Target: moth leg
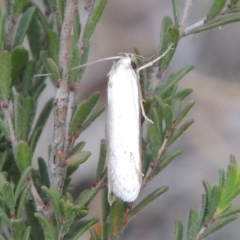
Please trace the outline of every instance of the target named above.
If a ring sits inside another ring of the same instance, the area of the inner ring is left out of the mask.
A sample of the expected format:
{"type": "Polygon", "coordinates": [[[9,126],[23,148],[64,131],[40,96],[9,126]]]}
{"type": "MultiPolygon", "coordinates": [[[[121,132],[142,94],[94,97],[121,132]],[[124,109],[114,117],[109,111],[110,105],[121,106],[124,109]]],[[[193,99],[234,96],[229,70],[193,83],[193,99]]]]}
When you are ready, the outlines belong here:
{"type": "MultiPolygon", "coordinates": [[[[154,122],[146,116],[145,109],[144,111],[143,103],[144,99],[143,99],[140,85],[139,81],[137,81],[139,96],[139,100],[142,114],[146,121],[147,121],[152,124],[154,124],[154,122]]],[[[139,76],[138,74],[138,78],[139,80],[139,76]]]]}

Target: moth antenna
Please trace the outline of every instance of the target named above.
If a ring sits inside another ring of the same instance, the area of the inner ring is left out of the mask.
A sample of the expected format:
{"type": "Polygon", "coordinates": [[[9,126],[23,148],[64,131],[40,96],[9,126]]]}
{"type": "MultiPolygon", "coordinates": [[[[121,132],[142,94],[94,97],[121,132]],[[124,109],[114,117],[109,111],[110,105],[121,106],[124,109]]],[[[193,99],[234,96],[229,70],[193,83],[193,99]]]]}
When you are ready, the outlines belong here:
{"type": "Polygon", "coordinates": [[[152,66],[152,65],[160,59],[164,57],[169,51],[172,47],[173,44],[170,44],[170,45],[166,51],[161,55],[151,62],[148,63],[140,67],[137,71],[138,72],[145,68],[152,66]]]}
{"type": "Polygon", "coordinates": [[[114,57],[110,57],[102,59],[88,63],[75,67],[69,70],[72,70],[70,71],[74,70],[84,67],[90,65],[100,62],[109,60],[118,59],[122,57],[120,56],[116,56],[114,57]]]}

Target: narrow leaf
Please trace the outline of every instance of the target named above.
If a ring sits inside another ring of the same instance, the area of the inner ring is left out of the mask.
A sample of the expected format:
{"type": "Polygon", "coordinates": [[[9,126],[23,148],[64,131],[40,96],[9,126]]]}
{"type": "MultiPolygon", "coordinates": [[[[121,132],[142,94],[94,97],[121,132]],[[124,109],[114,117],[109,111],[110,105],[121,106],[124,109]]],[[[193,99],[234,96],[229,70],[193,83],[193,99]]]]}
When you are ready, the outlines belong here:
{"type": "Polygon", "coordinates": [[[98,222],[98,220],[96,219],[93,219],[89,220],[83,220],[75,223],[70,229],[67,235],[66,234],[66,239],[77,240],[78,240],[80,236],[92,226],[98,222]]]}
{"type": "Polygon", "coordinates": [[[48,61],[49,68],[51,72],[50,73],[52,74],[51,77],[54,83],[55,83],[60,80],[60,75],[59,70],[56,64],[53,59],[49,58],[47,58],[47,63],[48,61]]]}
{"type": "Polygon", "coordinates": [[[233,221],[237,220],[238,219],[238,215],[233,215],[228,217],[227,217],[219,220],[214,223],[208,228],[206,230],[201,236],[202,239],[206,238],[206,237],[220,229],[233,221]]]}
{"type": "Polygon", "coordinates": [[[53,205],[55,218],[57,222],[57,229],[60,229],[61,225],[60,225],[61,223],[62,215],[60,206],[61,204],[60,194],[57,189],[58,188],[52,187],[48,188],[45,186],[43,186],[41,187],[44,192],[48,197],[52,204],[53,205]]]}
{"type": "Polygon", "coordinates": [[[58,63],[59,47],[59,37],[57,33],[51,29],[49,28],[46,33],[47,45],[47,49],[48,55],[57,65],[58,63]]]}
{"type": "Polygon", "coordinates": [[[91,97],[87,100],[82,101],[78,107],[77,108],[74,114],[71,122],[70,125],[69,131],[71,135],[73,135],[75,131],[76,132],[79,127],[81,128],[82,125],[92,111],[95,106],[97,103],[100,97],[100,93],[98,92],[94,92],[91,97]]]}
{"type": "Polygon", "coordinates": [[[15,203],[14,199],[14,195],[13,191],[9,182],[5,182],[5,184],[3,186],[3,192],[4,192],[3,196],[5,204],[6,204],[11,211],[14,211],[15,203]]]}
{"type": "Polygon", "coordinates": [[[12,68],[11,55],[12,54],[7,51],[2,51],[0,55],[0,73],[1,71],[0,78],[0,100],[7,100],[9,96],[10,92],[11,80],[11,72],[12,68]]]}
{"type": "Polygon", "coordinates": [[[22,45],[24,39],[30,25],[32,19],[34,15],[36,8],[36,7],[31,6],[33,7],[29,7],[23,14],[19,23],[15,37],[14,42],[12,48],[14,48],[19,45],[22,45]]]}
{"type": "Polygon", "coordinates": [[[27,178],[29,177],[31,169],[31,167],[27,167],[21,175],[21,177],[17,185],[14,196],[14,201],[17,202],[17,201],[19,197],[19,196],[27,183],[27,178]]]}
{"type": "Polygon", "coordinates": [[[101,0],[97,1],[95,6],[89,19],[88,20],[83,37],[83,41],[84,43],[88,42],[99,20],[108,1],[109,0],[101,0]]]}
{"type": "Polygon", "coordinates": [[[44,230],[43,232],[44,232],[45,239],[50,240],[56,240],[57,238],[57,234],[55,229],[51,223],[49,222],[48,221],[44,216],[39,213],[35,213],[34,215],[39,221],[42,225],[44,230]]]}
{"type": "Polygon", "coordinates": [[[15,240],[19,239],[22,239],[23,234],[26,228],[24,221],[21,219],[12,219],[11,222],[11,230],[12,236],[14,240],[17,239],[15,240]]]}
{"type": "Polygon", "coordinates": [[[162,72],[167,68],[171,61],[174,54],[176,50],[179,38],[179,30],[178,26],[174,26],[171,18],[167,16],[162,20],[161,35],[161,40],[159,50],[160,48],[159,53],[160,55],[165,53],[169,47],[171,45],[172,45],[170,50],[168,51],[164,57],[160,59],[158,63],[159,71],[162,72]]]}
{"type": "Polygon", "coordinates": [[[134,217],[134,216],[139,212],[146,206],[168,190],[170,188],[166,187],[160,187],[150,194],[143,200],[132,210],[130,214],[130,218],[134,217]]]}
{"type": "Polygon", "coordinates": [[[29,133],[31,129],[34,116],[35,109],[35,105],[32,97],[26,97],[23,101],[22,107],[21,122],[21,139],[23,140],[27,140],[28,138],[29,133]]]}
{"type": "Polygon", "coordinates": [[[27,196],[29,193],[31,187],[31,183],[28,183],[28,184],[25,188],[20,197],[19,200],[17,207],[17,212],[16,214],[17,218],[21,218],[23,211],[24,206],[26,201],[27,201],[27,196]]]}
{"type": "Polygon", "coordinates": [[[195,236],[196,236],[197,232],[198,214],[196,210],[191,210],[189,216],[188,226],[187,235],[187,240],[194,240],[195,236]]]}
{"type": "Polygon", "coordinates": [[[91,153],[87,151],[80,151],[82,152],[78,152],[69,157],[69,159],[67,161],[67,176],[69,176],[78,169],[79,165],[83,163],[90,157],[91,153]]]}
{"type": "Polygon", "coordinates": [[[179,26],[179,9],[178,0],[172,0],[173,14],[174,18],[174,22],[175,26],[179,26]]]}
{"type": "Polygon", "coordinates": [[[99,181],[104,171],[106,159],[107,150],[106,149],[106,142],[103,138],[101,141],[100,149],[100,153],[98,163],[96,174],[95,181],[99,181]]]}
{"type": "Polygon", "coordinates": [[[18,167],[18,168],[22,173],[27,167],[31,166],[31,162],[32,154],[30,147],[28,146],[27,142],[21,140],[18,145],[17,147],[16,154],[16,163],[18,167]]]}
{"type": "Polygon", "coordinates": [[[226,0],[214,0],[214,1],[207,15],[207,19],[210,20],[214,19],[221,11],[225,5],[226,4],[226,0]]]}
{"type": "Polygon", "coordinates": [[[78,205],[82,208],[84,208],[97,193],[98,191],[98,189],[88,189],[90,190],[85,190],[82,192],[78,201],[78,205]]]}
{"type": "Polygon", "coordinates": [[[188,66],[186,67],[185,67],[180,70],[176,73],[171,75],[168,80],[166,84],[157,91],[157,94],[161,94],[159,95],[162,96],[164,94],[171,88],[184,76],[194,68],[193,66],[188,66]]]}
{"type": "Polygon", "coordinates": [[[182,221],[177,220],[179,221],[175,221],[175,225],[174,236],[174,240],[182,240],[183,234],[183,226],[181,222],[182,221]]]}

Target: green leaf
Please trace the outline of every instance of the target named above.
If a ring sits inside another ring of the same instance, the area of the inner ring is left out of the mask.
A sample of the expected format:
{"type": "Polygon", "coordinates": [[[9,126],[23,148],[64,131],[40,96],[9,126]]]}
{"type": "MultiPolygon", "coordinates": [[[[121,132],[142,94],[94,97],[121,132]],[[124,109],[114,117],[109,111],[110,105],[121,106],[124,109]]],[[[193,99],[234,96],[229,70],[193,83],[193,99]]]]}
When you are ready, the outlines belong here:
{"type": "Polygon", "coordinates": [[[177,220],[176,222],[175,220],[175,225],[174,236],[174,240],[182,240],[183,234],[183,226],[181,222],[182,221],[177,220]]]}
{"type": "Polygon", "coordinates": [[[106,240],[107,239],[108,227],[107,220],[109,215],[110,209],[110,207],[108,201],[108,189],[105,187],[102,191],[102,203],[101,207],[102,211],[102,215],[101,230],[101,238],[102,240],[106,240]]]}
{"type": "Polygon", "coordinates": [[[20,139],[21,135],[21,96],[18,92],[14,92],[13,101],[13,122],[15,135],[18,140],[20,139]]]}
{"type": "Polygon", "coordinates": [[[11,222],[11,231],[13,239],[16,240],[22,239],[23,234],[26,228],[24,221],[21,219],[12,219],[11,222]]]}
{"type": "Polygon", "coordinates": [[[18,168],[22,173],[27,167],[31,166],[31,162],[32,154],[31,150],[26,141],[21,140],[18,145],[17,147],[16,154],[16,163],[18,167],[18,168]]]}
{"type": "Polygon", "coordinates": [[[51,240],[55,240],[57,239],[57,235],[55,227],[49,222],[48,221],[44,216],[39,213],[35,213],[34,216],[38,219],[42,226],[44,231],[43,230],[45,238],[43,239],[51,240]]]}
{"type": "Polygon", "coordinates": [[[80,236],[92,226],[98,222],[98,220],[96,219],[93,219],[89,220],[83,220],[75,223],[70,229],[68,233],[65,237],[67,239],[74,240],[78,240],[80,236]]]}
{"type": "Polygon", "coordinates": [[[3,209],[1,206],[0,209],[0,216],[2,220],[3,218],[3,222],[7,225],[6,226],[10,227],[11,225],[11,220],[10,219],[6,213],[6,209],[3,209]]]}
{"type": "Polygon", "coordinates": [[[39,239],[44,239],[43,234],[43,230],[41,225],[37,218],[34,215],[36,210],[35,207],[34,203],[30,201],[27,201],[25,205],[25,210],[27,218],[27,223],[30,227],[31,225],[31,235],[34,240],[35,235],[36,237],[37,235],[39,239]]]}
{"type": "Polygon", "coordinates": [[[40,95],[45,88],[46,86],[47,85],[43,82],[42,81],[39,85],[35,86],[35,89],[33,93],[33,98],[35,102],[37,101],[40,95]]]}
{"type": "Polygon", "coordinates": [[[199,216],[199,224],[198,229],[202,226],[205,220],[208,209],[207,201],[207,197],[206,194],[202,194],[202,203],[201,210],[199,216]]]}
{"type": "Polygon", "coordinates": [[[235,215],[240,213],[240,208],[233,208],[232,210],[232,208],[228,210],[223,213],[218,217],[221,218],[225,218],[230,216],[235,215]]]}
{"type": "Polygon", "coordinates": [[[0,73],[1,71],[0,78],[0,100],[7,100],[9,96],[10,92],[11,80],[11,72],[12,68],[11,55],[12,54],[7,51],[2,51],[0,57],[0,73]]]}
{"type": "Polygon", "coordinates": [[[194,68],[194,66],[187,66],[183,68],[174,74],[171,75],[168,80],[166,84],[157,91],[157,95],[158,93],[161,97],[162,96],[171,88],[184,76],[194,68]]]}
{"type": "Polygon", "coordinates": [[[195,104],[196,103],[192,101],[186,105],[181,111],[179,115],[177,116],[176,121],[176,125],[179,124],[188,113],[195,104]]]}
{"type": "Polygon", "coordinates": [[[14,193],[9,182],[5,182],[5,184],[3,186],[3,194],[4,192],[3,196],[5,204],[6,204],[11,211],[14,211],[15,204],[14,197],[14,193]]]}
{"type": "Polygon", "coordinates": [[[198,214],[196,210],[191,210],[189,216],[188,226],[187,235],[187,240],[194,240],[198,230],[197,228],[198,218],[198,214]]]}
{"type": "Polygon", "coordinates": [[[81,151],[85,145],[86,143],[83,141],[80,142],[76,144],[71,152],[73,154],[74,154],[81,151]]]}
{"type": "Polygon", "coordinates": [[[26,140],[28,139],[28,135],[29,135],[31,129],[34,116],[35,108],[36,107],[35,105],[32,97],[26,97],[23,101],[22,107],[21,122],[21,130],[22,134],[21,135],[21,139],[26,140]]]}
{"type": "Polygon", "coordinates": [[[178,0],[172,0],[173,14],[174,18],[174,22],[175,26],[179,26],[179,7],[178,0]]]}
{"type": "Polygon", "coordinates": [[[149,141],[151,149],[151,152],[154,159],[158,158],[157,157],[158,151],[161,145],[161,141],[160,134],[159,134],[157,126],[154,124],[148,124],[147,128],[149,141]]]}
{"type": "Polygon", "coordinates": [[[103,139],[101,140],[100,151],[98,163],[96,174],[95,181],[98,182],[101,178],[102,175],[104,171],[106,160],[107,151],[106,146],[106,141],[103,139]]]}
{"type": "Polygon", "coordinates": [[[57,66],[53,59],[49,58],[47,58],[47,62],[49,66],[51,72],[50,73],[52,74],[51,77],[54,83],[58,82],[60,79],[60,74],[57,66]]]}
{"type": "Polygon", "coordinates": [[[87,119],[84,123],[81,129],[81,133],[82,132],[88,127],[89,127],[92,122],[99,116],[104,112],[105,108],[100,108],[102,109],[98,109],[93,113],[91,114],[89,118],[87,118],[87,119]]]}
{"type": "Polygon", "coordinates": [[[77,215],[82,214],[82,209],[77,205],[75,205],[68,200],[65,202],[62,201],[63,216],[64,220],[62,224],[61,231],[61,233],[65,235],[69,230],[73,223],[74,223],[77,216],[77,215]]]}
{"type": "Polygon", "coordinates": [[[74,114],[71,122],[70,125],[69,131],[70,135],[72,135],[81,127],[96,105],[100,97],[100,93],[98,92],[94,92],[91,97],[87,100],[82,101],[78,107],[77,108],[74,114]]]}
{"type": "Polygon", "coordinates": [[[178,138],[194,123],[194,120],[189,120],[185,122],[180,128],[175,130],[172,136],[168,142],[168,146],[169,146],[178,138]]]}
{"type": "Polygon", "coordinates": [[[28,184],[25,188],[20,197],[19,200],[17,207],[17,212],[16,214],[17,218],[20,218],[23,212],[23,210],[25,203],[27,200],[27,195],[29,194],[31,186],[31,183],[28,183],[28,184]]]}
{"type": "MultiPolygon", "coordinates": [[[[79,64],[81,65],[79,66],[86,64],[88,59],[90,49],[90,45],[89,42],[85,44],[86,46],[81,54],[80,60],[79,64]]],[[[78,71],[78,80],[79,78],[78,82],[79,81],[81,80],[83,75],[85,71],[85,66],[80,68],[78,69],[80,70],[74,70],[74,69],[71,71],[78,71]]]]}
{"type": "Polygon", "coordinates": [[[27,179],[30,175],[31,168],[30,166],[28,167],[23,171],[25,172],[22,172],[21,177],[17,185],[14,196],[14,201],[17,202],[20,195],[26,185],[28,180],[27,179]]]}
{"type": "Polygon", "coordinates": [[[214,20],[209,23],[202,26],[203,27],[196,28],[190,31],[189,34],[195,34],[201,32],[202,32],[216,28],[221,26],[235,22],[239,22],[240,21],[240,17],[238,16],[226,16],[226,17],[214,20]]]}
{"type": "Polygon", "coordinates": [[[82,208],[84,208],[87,204],[88,206],[88,204],[92,198],[94,198],[98,191],[99,190],[94,188],[92,189],[84,190],[81,194],[79,199],[78,201],[78,205],[82,208]]]}
{"type": "Polygon", "coordinates": [[[88,42],[99,20],[101,16],[108,1],[109,0],[100,0],[98,1],[97,1],[91,14],[87,22],[87,23],[83,37],[83,42],[86,43],[88,42]]]}
{"type": "Polygon", "coordinates": [[[30,239],[31,227],[29,226],[27,226],[23,236],[22,240],[29,240],[30,239]]]}
{"type": "Polygon", "coordinates": [[[171,107],[169,105],[165,104],[163,108],[163,112],[165,120],[165,133],[167,133],[171,131],[172,127],[173,119],[173,115],[171,107]]]}
{"type": "Polygon", "coordinates": [[[57,21],[58,27],[61,28],[63,23],[64,15],[64,1],[58,0],[56,0],[55,3],[56,4],[55,7],[56,7],[57,19],[56,17],[57,21]]]}
{"type": "Polygon", "coordinates": [[[60,194],[57,188],[53,187],[48,188],[45,186],[43,186],[41,187],[45,194],[47,195],[53,206],[55,218],[57,222],[57,229],[59,230],[61,226],[61,222],[62,216],[60,205],[61,207],[61,201],[60,194]]]}
{"type": "Polygon", "coordinates": [[[172,153],[168,153],[163,155],[158,161],[159,171],[161,171],[163,169],[171,162],[176,158],[182,154],[182,151],[178,150],[179,151],[176,151],[172,153]]]}
{"type": "Polygon", "coordinates": [[[59,47],[59,37],[57,33],[51,29],[49,28],[46,33],[47,47],[48,56],[57,64],[58,64],[59,47]]]}
{"type": "Polygon", "coordinates": [[[0,52],[2,52],[2,51],[5,47],[6,37],[6,33],[5,24],[7,15],[2,13],[0,13],[0,52]]]}
{"type": "Polygon", "coordinates": [[[69,158],[66,164],[67,164],[67,176],[69,176],[73,174],[73,172],[74,172],[78,169],[79,165],[83,163],[90,157],[91,153],[87,151],[80,151],[82,152],[78,152],[69,157],[69,158]]]}
{"type": "Polygon", "coordinates": [[[13,7],[13,11],[14,15],[18,16],[19,15],[20,15],[23,10],[24,12],[24,9],[27,5],[28,4],[28,0],[22,0],[18,1],[14,1],[13,7]]]}
{"type": "Polygon", "coordinates": [[[222,194],[220,187],[216,186],[214,186],[211,193],[211,197],[210,202],[209,202],[206,216],[206,220],[204,221],[210,221],[213,217],[213,216],[215,213],[221,197],[221,192],[222,194]]]}
{"type": "Polygon", "coordinates": [[[214,1],[207,15],[207,20],[211,20],[213,19],[220,14],[221,11],[224,7],[226,3],[226,0],[214,0],[214,1]]]}
{"type": "Polygon", "coordinates": [[[42,185],[43,185],[49,188],[50,186],[50,182],[48,172],[48,168],[46,163],[44,159],[40,157],[38,158],[39,172],[41,177],[42,185]]]}
{"type": "Polygon", "coordinates": [[[37,128],[36,130],[35,128],[31,135],[29,142],[30,150],[31,148],[32,153],[34,153],[36,146],[43,130],[42,128],[37,128]]]}
{"type": "Polygon", "coordinates": [[[44,106],[37,120],[34,128],[36,128],[34,129],[41,127],[42,129],[45,125],[45,124],[47,121],[52,109],[53,105],[53,98],[52,98],[48,100],[44,106]]]}
{"type": "Polygon", "coordinates": [[[117,236],[121,233],[124,222],[124,216],[126,205],[125,203],[119,200],[115,200],[117,201],[114,201],[110,209],[110,213],[108,223],[108,239],[116,239],[117,236]]]}
{"type": "Polygon", "coordinates": [[[144,199],[132,210],[130,214],[130,218],[132,218],[133,217],[145,207],[161,195],[167,191],[168,191],[169,188],[165,186],[166,187],[161,187],[157,189],[153,192],[151,193],[144,199]]]}
{"type": "Polygon", "coordinates": [[[33,7],[29,7],[23,14],[19,23],[15,37],[14,42],[12,48],[14,48],[19,45],[22,45],[24,39],[29,27],[35,12],[36,8],[36,7],[31,6],[33,7]]]}
{"type": "MultiPolygon", "coordinates": [[[[79,53],[79,43],[78,45],[79,39],[76,37],[72,37],[71,40],[71,52],[70,69],[71,69],[79,65],[80,63],[80,59],[81,55],[79,53]]],[[[77,82],[78,78],[78,75],[80,70],[71,70],[73,71],[69,71],[69,79],[70,83],[73,82],[77,82]]]]}
{"type": "Polygon", "coordinates": [[[12,62],[12,75],[13,85],[14,85],[18,84],[17,80],[20,76],[24,74],[24,69],[26,66],[28,62],[29,57],[28,52],[23,46],[16,46],[12,51],[12,56],[11,54],[12,62]]]}
{"type": "Polygon", "coordinates": [[[170,63],[174,54],[176,50],[179,38],[179,30],[178,26],[174,26],[171,18],[167,16],[162,21],[161,34],[161,38],[159,54],[161,55],[165,53],[169,47],[171,45],[172,45],[170,50],[168,50],[168,51],[164,57],[159,60],[158,64],[159,70],[160,72],[164,72],[170,63]]]}
{"type": "Polygon", "coordinates": [[[222,188],[224,187],[225,181],[225,173],[223,169],[219,169],[219,187],[222,188]]]}
{"type": "Polygon", "coordinates": [[[35,66],[36,62],[33,60],[29,60],[24,70],[22,82],[22,92],[24,96],[30,95],[32,84],[35,72],[35,66]]]}
{"type": "Polygon", "coordinates": [[[234,216],[230,216],[219,220],[209,226],[206,230],[201,236],[201,239],[203,239],[225,226],[231,222],[236,220],[237,218],[238,220],[238,215],[232,215],[234,216]]]}
{"type": "Polygon", "coordinates": [[[43,44],[42,43],[42,28],[38,20],[38,18],[36,12],[38,11],[35,11],[27,31],[27,35],[29,44],[31,50],[31,54],[32,54],[34,60],[38,60],[39,58],[40,52],[42,48],[43,44]]]}

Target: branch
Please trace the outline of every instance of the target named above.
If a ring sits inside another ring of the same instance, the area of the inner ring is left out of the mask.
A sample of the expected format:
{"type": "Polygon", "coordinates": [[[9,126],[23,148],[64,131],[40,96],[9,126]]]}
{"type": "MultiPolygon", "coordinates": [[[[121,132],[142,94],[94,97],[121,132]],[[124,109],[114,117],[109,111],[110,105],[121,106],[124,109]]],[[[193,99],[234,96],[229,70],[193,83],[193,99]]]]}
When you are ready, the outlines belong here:
{"type": "Polygon", "coordinates": [[[54,114],[54,129],[52,146],[50,158],[49,163],[49,174],[50,178],[51,186],[55,186],[57,189],[61,191],[63,186],[66,172],[66,170],[64,167],[64,161],[66,157],[64,150],[64,144],[67,137],[66,134],[66,126],[67,110],[69,94],[68,91],[68,82],[69,60],[70,46],[71,38],[71,34],[75,9],[75,0],[66,0],[65,6],[66,6],[64,18],[60,36],[60,43],[59,64],[61,71],[61,78],[59,82],[59,86],[57,90],[54,102],[54,106],[53,110],[54,114]]]}
{"type": "Polygon", "coordinates": [[[144,187],[152,174],[156,168],[157,167],[157,163],[156,162],[162,155],[166,150],[167,144],[171,136],[171,134],[167,133],[164,138],[163,142],[160,148],[159,148],[157,156],[156,161],[152,161],[152,163],[150,163],[149,167],[144,177],[142,185],[142,189],[144,187]]]}
{"type": "Polygon", "coordinates": [[[18,144],[15,134],[13,125],[10,111],[9,110],[9,102],[3,101],[1,102],[1,106],[7,125],[7,126],[9,130],[10,135],[9,137],[13,147],[13,151],[15,154],[15,149],[16,149],[18,144]]]}
{"type": "Polygon", "coordinates": [[[185,24],[188,16],[190,12],[193,0],[186,0],[185,7],[183,13],[182,19],[180,23],[180,28],[184,29],[185,24]]]}

